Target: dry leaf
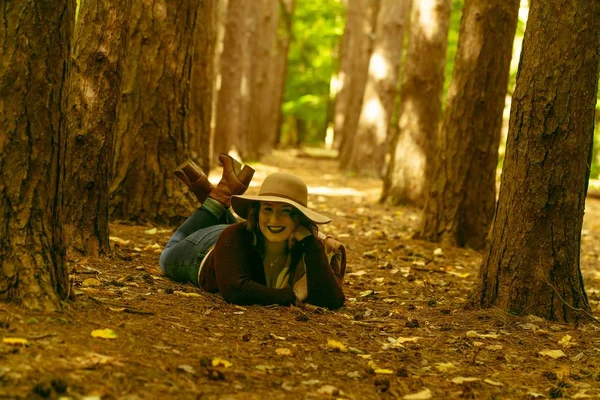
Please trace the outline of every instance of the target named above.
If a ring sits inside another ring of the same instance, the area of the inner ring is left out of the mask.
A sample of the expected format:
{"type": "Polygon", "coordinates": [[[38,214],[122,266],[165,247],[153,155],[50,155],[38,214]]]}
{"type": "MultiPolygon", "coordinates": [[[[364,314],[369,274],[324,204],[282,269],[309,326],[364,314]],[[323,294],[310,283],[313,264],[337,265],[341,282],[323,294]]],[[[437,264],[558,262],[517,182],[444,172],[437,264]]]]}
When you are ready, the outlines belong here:
{"type": "Polygon", "coordinates": [[[499,387],[503,386],[503,383],[491,380],[492,379],[484,379],[484,382],[493,386],[495,386],[499,387]]]}
{"type": "Polygon", "coordinates": [[[94,278],[86,278],[82,283],[83,286],[86,287],[97,287],[102,285],[102,284],[98,279],[94,278]]]}
{"type": "Polygon", "coordinates": [[[443,372],[447,372],[453,369],[454,369],[458,368],[451,362],[447,362],[449,363],[437,363],[435,367],[438,371],[443,372]]]}
{"type": "Polygon", "coordinates": [[[452,382],[456,384],[462,384],[466,382],[470,382],[479,381],[480,379],[481,378],[471,377],[459,377],[461,376],[451,379],[451,383],[452,382]]]}
{"type": "Polygon", "coordinates": [[[552,357],[550,358],[557,359],[562,357],[566,357],[566,354],[561,350],[544,350],[539,352],[540,355],[545,356],[552,357]]]}
{"type": "Polygon", "coordinates": [[[445,271],[449,274],[460,278],[466,278],[471,274],[469,273],[461,273],[453,271],[445,271]]]}
{"type": "Polygon", "coordinates": [[[502,350],[503,346],[501,345],[489,345],[485,347],[485,348],[490,351],[497,351],[502,350]]]}
{"type": "Polygon", "coordinates": [[[292,356],[292,353],[290,349],[286,348],[278,348],[276,349],[276,353],[277,355],[286,356],[292,356]]]}
{"type": "Polygon", "coordinates": [[[155,227],[156,228],[152,228],[144,231],[145,234],[151,235],[155,235],[158,231],[159,230],[155,227]]]}
{"type": "Polygon", "coordinates": [[[356,354],[360,357],[364,359],[371,359],[372,357],[372,355],[368,354],[356,354]]]}
{"type": "Polygon", "coordinates": [[[411,338],[403,337],[398,337],[395,341],[395,343],[400,343],[400,344],[408,342],[415,342],[419,339],[421,339],[421,337],[409,337],[411,338]]]}
{"type": "Polygon", "coordinates": [[[225,368],[228,368],[232,366],[233,364],[227,360],[216,357],[212,359],[212,365],[213,367],[217,367],[221,366],[225,368]]]}
{"type": "Polygon", "coordinates": [[[3,343],[8,344],[20,346],[28,346],[29,344],[28,340],[24,338],[6,337],[7,338],[3,338],[3,343]]]}
{"type": "Polygon", "coordinates": [[[346,346],[340,342],[332,339],[328,339],[327,342],[327,348],[336,351],[343,352],[347,352],[348,350],[346,346]]]}
{"type": "Polygon", "coordinates": [[[286,339],[285,337],[274,335],[276,334],[271,333],[270,336],[272,338],[278,340],[285,341],[286,339]]]}
{"type": "Polygon", "coordinates": [[[414,394],[406,395],[402,398],[405,400],[427,400],[432,398],[432,394],[430,390],[431,389],[425,389],[422,391],[414,394]]]}
{"type": "Polygon", "coordinates": [[[201,297],[201,295],[197,293],[191,292],[174,291],[174,293],[180,295],[190,297],[201,297]]]}
{"type": "Polygon", "coordinates": [[[91,336],[96,338],[111,339],[116,339],[117,337],[117,333],[110,329],[96,329],[98,330],[94,330],[91,332],[91,336]]]}
{"type": "Polygon", "coordinates": [[[559,342],[558,340],[558,344],[565,348],[568,348],[576,345],[576,343],[575,342],[571,342],[572,337],[569,335],[565,335],[559,342]]]}
{"type": "Polygon", "coordinates": [[[378,369],[374,369],[374,373],[377,374],[383,374],[390,375],[394,373],[394,371],[389,369],[385,369],[377,368],[378,369]]]}
{"type": "Polygon", "coordinates": [[[359,297],[364,297],[374,294],[374,291],[372,290],[364,290],[366,291],[362,291],[359,293],[359,297]]]}
{"type": "Polygon", "coordinates": [[[114,242],[122,245],[126,245],[130,243],[130,241],[129,240],[125,240],[115,236],[109,236],[109,241],[113,241],[114,242]]]}
{"type": "Polygon", "coordinates": [[[561,366],[554,371],[558,379],[562,379],[565,377],[569,376],[571,371],[570,372],[570,368],[568,365],[564,365],[562,366],[561,366]]]}

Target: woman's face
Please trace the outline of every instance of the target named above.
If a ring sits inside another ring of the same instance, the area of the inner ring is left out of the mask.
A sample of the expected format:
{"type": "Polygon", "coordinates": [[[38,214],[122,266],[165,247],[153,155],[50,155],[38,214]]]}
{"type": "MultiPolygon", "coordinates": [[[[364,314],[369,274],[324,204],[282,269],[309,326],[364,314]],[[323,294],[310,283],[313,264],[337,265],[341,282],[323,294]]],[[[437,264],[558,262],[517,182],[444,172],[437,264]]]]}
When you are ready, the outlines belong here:
{"type": "Polygon", "coordinates": [[[297,219],[292,215],[294,208],[286,203],[272,202],[261,202],[259,213],[259,227],[266,240],[270,242],[277,242],[286,241],[296,228],[297,224],[297,219]]]}

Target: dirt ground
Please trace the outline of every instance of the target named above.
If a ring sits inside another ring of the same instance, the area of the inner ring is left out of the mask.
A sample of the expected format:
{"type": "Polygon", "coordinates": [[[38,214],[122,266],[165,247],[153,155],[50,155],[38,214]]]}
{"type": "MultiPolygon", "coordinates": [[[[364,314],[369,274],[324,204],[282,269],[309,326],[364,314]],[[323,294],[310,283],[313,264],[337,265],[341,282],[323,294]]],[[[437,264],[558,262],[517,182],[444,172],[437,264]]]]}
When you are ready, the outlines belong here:
{"type": "MultiPolygon", "coordinates": [[[[0,304],[0,399],[223,399],[465,399],[600,398],[600,326],[591,322],[575,326],[557,324],[534,317],[514,317],[496,309],[468,313],[461,308],[476,280],[481,254],[471,250],[445,247],[409,239],[418,224],[419,210],[377,204],[381,182],[340,176],[333,160],[297,157],[288,152],[277,153],[258,166],[251,193],[267,174],[280,169],[305,177],[312,194],[312,206],[335,219],[321,230],[338,237],[348,248],[348,272],[345,282],[346,306],[334,312],[306,305],[299,307],[241,307],[225,303],[219,295],[207,294],[190,285],[177,284],[162,276],[158,266],[160,250],[170,236],[171,228],[112,224],[113,257],[69,260],[69,271],[74,282],[73,300],[67,303],[63,312],[47,315],[29,313],[11,304],[0,304]],[[115,338],[94,337],[98,332],[115,338]]],[[[582,268],[587,292],[595,314],[600,315],[600,273],[596,267],[600,258],[600,200],[588,200],[582,247],[582,268]]]]}

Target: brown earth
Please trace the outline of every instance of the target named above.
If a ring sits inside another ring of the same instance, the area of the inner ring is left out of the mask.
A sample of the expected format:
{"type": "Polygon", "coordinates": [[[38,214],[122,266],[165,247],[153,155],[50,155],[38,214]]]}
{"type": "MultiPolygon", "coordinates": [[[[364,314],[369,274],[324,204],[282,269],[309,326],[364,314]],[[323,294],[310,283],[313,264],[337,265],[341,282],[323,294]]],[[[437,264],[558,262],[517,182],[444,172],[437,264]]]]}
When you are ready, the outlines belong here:
{"type": "MultiPolygon", "coordinates": [[[[279,152],[257,167],[254,192],[266,174],[281,169],[303,176],[311,188],[313,206],[335,218],[323,231],[334,235],[347,245],[349,266],[345,284],[346,306],[334,312],[306,305],[299,307],[241,307],[225,303],[219,295],[207,294],[190,285],[177,284],[162,276],[158,266],[159,253],[172,231],[164,227],[112,225],[113,257],[70,259],[69,269],[74,283],[72,301],[66,302],[64,312],[47,315],[26,312],[12,304],[0,304],[0,337],[27,339],[27,345],[0,343],[0,398],[14,399],[273,399],[375,399],[379,398],[436,399],[600,398],[600,329],[598,324],[563,325],[531,317],[515,317],[496,309],[468,313],[461,308],[476,280],[481,254],[468,249],[442,248],[435,244],[409,239],[418,224],[419,210],[376,204],[381,186],[378,180],[357,179],[340,175],[331,159],[298,157],[289,152],[279,152]],[[118,336],[114,340],[92,337],[93,330],[110,329],[118,336]],[[539,353],[545,350],[561,350],[565,356],[556,359],[539,353]]],[[[595,313],[600,311],[600,273],[595,269],[600,257],[600,200],[588,200],[582,250],[582,267],[587,292],[595,313]]]]}

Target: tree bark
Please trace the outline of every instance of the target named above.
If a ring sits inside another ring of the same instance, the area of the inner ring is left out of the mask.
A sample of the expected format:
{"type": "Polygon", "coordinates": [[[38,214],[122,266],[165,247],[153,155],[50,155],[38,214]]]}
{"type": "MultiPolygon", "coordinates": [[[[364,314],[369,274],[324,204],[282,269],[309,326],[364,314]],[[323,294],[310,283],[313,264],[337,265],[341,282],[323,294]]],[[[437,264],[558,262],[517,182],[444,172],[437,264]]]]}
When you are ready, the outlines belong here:
{"type": "Polygon", "coordinates": [[[391,141],[391,155],[384,182],[382,200],[389,199],[392,204],[407,204],[420,206],[424,204],[425,194],[432,168],[431,164],[435,155],[442,104],[443,85],[445,76],[446,53],[451,7],[451,0],[433,0],[427,2],[417,1],[413,2],[406,58],[400,95],[398,130],[391,141]]]}
{"type": "Polygon", "coordinates": [[[442,240],[449,245],[468,246],[478,250],[483,249],[494,214],[496,199],[496,173],[504,107],[508,83],[513,42],[518,18],[520,0],[466,0],[464,5],[458,46],[452,79],[448,94],[444,120],[440,132],[439,156],[435,158],[433,173],[424,210],[421,237],[436,241],[442,240]]]}
{"type": "MultiPolygon", "coordinates": [[[[381,0],[367,0],[365,6],[353,11],[360,13],[357,28],[352,28],[356,33],[352,38],[356,41],[350,44],[352,55],[351,66],[349,72],[350,79],[349,98],[346,109],[344,111],[344,119],[343,130],[341,135],[342,141],[340,145],[339,158],[340,167],[344,170],[348,168],[359,120],[360,112],[362,107],[368,75],[369,63],[373,48],[373,38],[375,34],[378,11],[381,0]]],[[[350,4],[356,3],[351,0],[350,4]]]]}
{"type": "Polygon", "coordinates": [[[132,2],[131,27],[122,96],[118,111],[118,132],[116,136],[114,174],[110,187],[111,201],[109,214],[111,218],[139,222],[149,221],[173,225],[180,223],[193,209],[191,198],[183,195],[182,185],[173,178],[173,169],[188,156],[188,131],[190,78],[193,55],[193,35],[198,7],[198,0],[177,1],[173,0],[158,0],[152,3],[132,2]]]}
{"type": "Polygon", "coordinates": [[[395,104],[404,39],[404,33],[410,9],[410,0],[382,0],[377,19],[374,48],[370,58],[368,77],[357,130],[351,150],[350,157],[346,170],[365,176],[382,177],[385,164],[386,145],[388,136],[388,130],[395,104]]]}
{"type": "Polygon", "coordinates": [[[244,48],[247,42],[246,38],[247,32],[245,15],[248,2],[244,0],[229,0],[227,9],[223,49],[220,61],[220,87],[217,102],[216,109],[213,159],[217,160],[219,152],[227,152],[239,149],[240,144],[238,140],[242,127],[243,115],[242,105],[243,89],[247,90],[248,83],[245,79],[244,62],[244,48]]]}
{"type": "Polygon", "coordinates": [[[116,125],[116,110],[121,94],[124,62],[129,28],[130,0],[107,2],[95,0],[85,0],[80,3],[79,14],[75,30],[72,67],[68,89],[68,107],[67,120],[68,128],[66,154],[64,202],[65,218],[64,232],[68,252],[74,251],[84,255],[110,254],[108,218],[109,179],[111,175],[116,125]]]}
{"type": "Polygon", "coordinates": [[[521,64],[512,101],[508,138],[497,211],[494,219],[491,240],[482,263],[480,287],[472,300],[471,306],[495,307],[517,315],[532,314],[554,321],[570,322],[583,319],[590,308],[584,288],[580,268],[580,242],[593,142],[594,118],[600,58],[600,2],[584,0],[533,1],[524,38],[521,64]]]}
{"type": "Polygon", "coordinates": [[[190,103],[190,112],[188,123],[190,158],[195,161],[206,173],[210,169],[211,157],[211,129],[212,107],[214,94],[215,68],[215,54],[217,30],[217,0],[204,0],[199,2],[197,18],[194,36],[193,56],[191,78],[190,103]]]}
{"type": "Polygon", "coordinates": [[[66,84],[68,80],[68,64],[75,12],[75,1],[37,1],[21,0],[6,2],[0,9],[0,45],[3,50],[0,56],[0,122],[4,132],[0,136],[0,213],[2,220],[0,227],[0,299],[14,301],[29,309],[50,311],[61,308],[60,300],[66,298],[69,289],[66,269],[62,227],[62,202],[65,132],[66,84]]]}

